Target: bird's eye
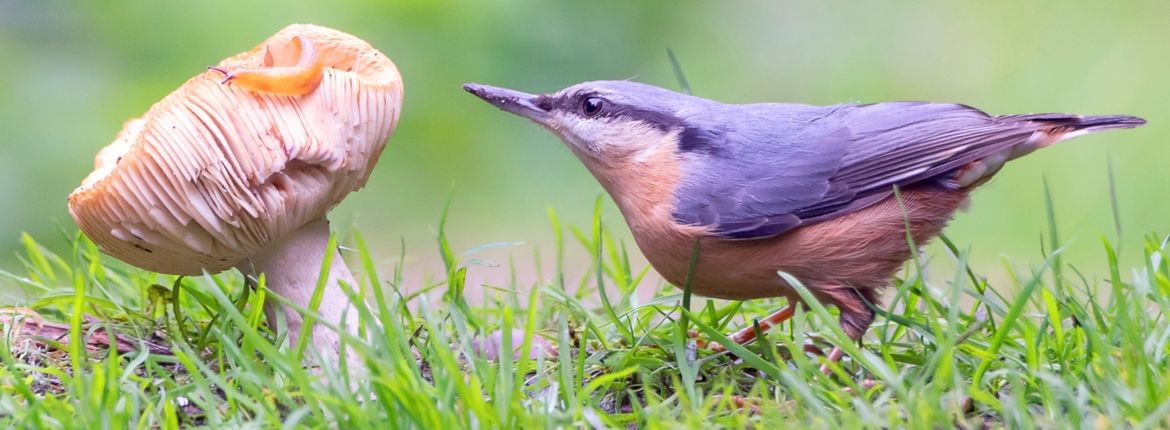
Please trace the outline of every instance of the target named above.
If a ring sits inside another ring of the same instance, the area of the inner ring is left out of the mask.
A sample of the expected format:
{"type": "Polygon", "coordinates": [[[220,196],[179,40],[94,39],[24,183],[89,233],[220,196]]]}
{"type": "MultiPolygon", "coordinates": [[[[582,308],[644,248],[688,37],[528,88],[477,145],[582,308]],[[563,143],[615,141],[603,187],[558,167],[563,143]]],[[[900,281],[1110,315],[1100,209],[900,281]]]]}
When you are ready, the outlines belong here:
{"type": "Polygon", "coordinates": [[[581,107],[583,114],[589,117],[594,117],[600,113],[604,105],[604,100],[598,97],[587,97],[582,100],[581,107]]]}

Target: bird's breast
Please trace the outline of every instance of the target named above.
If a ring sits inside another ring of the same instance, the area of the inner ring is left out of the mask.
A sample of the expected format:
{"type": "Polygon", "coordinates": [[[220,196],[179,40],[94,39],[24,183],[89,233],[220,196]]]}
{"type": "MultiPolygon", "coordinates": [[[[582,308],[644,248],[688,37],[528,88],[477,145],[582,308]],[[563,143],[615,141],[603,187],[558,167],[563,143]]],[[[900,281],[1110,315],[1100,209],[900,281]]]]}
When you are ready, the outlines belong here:
{"type": "Polygon", "coordinates": [[[758,256],[762,254],[740,246],[744,241],[729,241],[713,235],[709,227],[681,224],[676,221],[673,215],[676,201],[675,194],[684,175],[674,139],[670,141],[650,146],[656,150],[639,152],[637,156],[600,163],[586,163],[590,170],[610,195],[622,213],[640,250],[659,274],[670,283],[682,287],[686,282],[691,256],[697,244],[700,248],[700,265],[702,269],[691,284],[694,293],[708,297],[737,298],[776,296],[775,275],[771,264],[758,256]]]}
{"type": "Polygon", "coordinates": [[[903,191],[900,203],[893,197],[861,210],[841,217],[800,227],[779,236],[750,240],[733,240],[714,235],[709,228],[675,223],[665,206],[646,211],[623,211],[637,244],[656,271],[674,286],[687,285],[691,257],[697,244],[699,255],[690,282],[693,293],[703,296],[727,299],[746,299],[770,297],[795,297],[794,291],[776,275],[778,271],[790,273],[815,291],[825,286],[853,286],[859,288],[880,288],[888,284],[893,275],[911,255],[911,246],[907,240],[906,227],[910,227],[914,243],[921,245],[936,236],[966,200],[966,192],[949,190],[938,187],[916,187],[903,191]]]}
{"type": "Polygon", "coordinates": [[[936,235],[965,200],[966,192],[930,186],[912,187],[903,190],[900,203],[892,197],[858,211],[828,220],[798,227],[782,235],[754,240],[735,240],[718,236],[707,226],[679,224],[674,218],[675,194],[683,178],[683,167],[673,140],[652,146],[658,150],[640,153],[636,156],[586,164],[619,207],[640,249],[650,263],[663,278],[677,286],[686,285],[692,253],[698,245],[699,258],[690,283],[693,293],[713,298],[740,299],[786,296],[792,298],[793,290],[781,280],[776,271],[789,272],[814,290],[827,285],[850,285],[862,288],[878,288],[887,284],[894,273],[911,254],[906,235],[907,217],[916,243],[924,243],[936,235]]]}

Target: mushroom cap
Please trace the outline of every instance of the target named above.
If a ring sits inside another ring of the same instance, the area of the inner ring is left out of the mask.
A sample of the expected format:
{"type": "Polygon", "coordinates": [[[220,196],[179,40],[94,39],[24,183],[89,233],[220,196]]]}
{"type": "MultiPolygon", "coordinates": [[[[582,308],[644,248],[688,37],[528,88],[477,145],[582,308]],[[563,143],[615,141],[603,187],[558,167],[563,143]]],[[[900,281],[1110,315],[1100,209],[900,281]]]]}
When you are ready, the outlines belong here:
{"type": "Polygon", "coordinates": [[[348,194],[364,185],[398,120],[403,94],[402,79],[395,65],[386,56],[361,39],[339,31],[318,26],[295,24],[283,29],[251,50],[225,59],[217,65],[226,69],[296,65],[300,51],[291,39],[301,35],[312,43],[326,66],[319,87],[304,96],[288,96],[253,92],[221,82],[222,74],[201,73],[151,107],[144,116],[128,121],[113,143],[98,152],[94,169],[68,197],[69,211],[79,226],[104,252],[143,269],[171,274],[193,275],[229,269],[272,242],[310,222],[322,218],[348,194]]]}

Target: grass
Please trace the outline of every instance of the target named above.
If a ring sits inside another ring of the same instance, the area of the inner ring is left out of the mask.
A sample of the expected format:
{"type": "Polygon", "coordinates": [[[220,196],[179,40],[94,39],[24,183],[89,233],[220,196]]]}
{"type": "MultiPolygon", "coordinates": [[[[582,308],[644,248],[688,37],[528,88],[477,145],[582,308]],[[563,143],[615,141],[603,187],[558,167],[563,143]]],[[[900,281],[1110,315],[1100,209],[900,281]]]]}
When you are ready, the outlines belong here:
{"type": "Polygon", "coordinates": [[[331,366],[307,370],[300,361],[301,348],[268,330],[260,307],[274,296],[246,287],[238,274],[180,278],[153,274],[114,263],[76,232],[69,250],[54,252],[23,236],[25,274],[2,273],[36,299],[3,314],[5,342],[0,345],[0,424],[10,428],[175,428],[195,425],[240,428],[450,428],[767,427],[770,423],[821,428],[1069,427],[1074,428],[1167,428],[1170,411],[1170,265],[1166,260],[1167,239],[1155,236],[1131,250],[1145,255],[1143,267],[1118,268],[1115,248],[1102,238],[1102,253],[1110,264],[1107,277],[1097,278],[1061,264],[1058,237],[1051,228],[1044,265],[1024,268],[1004,264],[1010,283],[992,286],[966,263],[966,254],[947,240],[957,271],[940,286],[923,282],[923,264],[913,264],[885,295],[890,299],[862,345],[850,344],[835,322],[834,311],[815,304],[745,348],[728,342],[724,334],[783,306],[780,301],[713,302],[642,281],[650,269],[631,266],[630,249],[608,236],[598,209],[588,230],[567,228],[550,212],[557,240],[552,274],[538,284],[496,286],[486,304],[475,305],[464,299],[466,266],[476,262],[454,251],[440,226],[437,247],[448,268],[444,281],[428,285],[404,285],[401,269],[379,274],[360,234],[345,241],[360,282],[354,295],[368,299],[359,312],[372,341],[347,340],[368,368],[366,376],[353,376],[331,366]],[[592,257],[591,269],[575,279],[567,270],[566,247],[581,246],[592,257]],[[819,372],[823,350],[840,343],[848,355],[827,377],[819,372]],[[489,337],[517,355],[493,354],[483,346],[489,337]],[[59,335],[29,335],[41,317],[59,335]],[[653,299],[641,304],[633,293],[638,288],[658,288],[653,299]],[[705,347],[710,341],[727,345],[733,354],[715,354],[705,347]]]}

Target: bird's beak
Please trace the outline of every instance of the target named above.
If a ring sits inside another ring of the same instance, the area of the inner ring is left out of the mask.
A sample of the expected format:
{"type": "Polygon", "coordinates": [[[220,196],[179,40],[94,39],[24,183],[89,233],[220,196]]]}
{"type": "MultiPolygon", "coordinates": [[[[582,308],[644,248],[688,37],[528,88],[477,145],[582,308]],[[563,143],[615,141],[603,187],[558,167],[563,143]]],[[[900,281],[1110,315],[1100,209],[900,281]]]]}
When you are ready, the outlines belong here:
{"type": "Polygon", "coordinates": [[[545,124],[549,117],[549,112],[537,106],[535,102],[538,96],[526,93],[508,89],[472,83],[468,83],[463,86],[465,90],[504,111],[527,118],[539,124],[545,124]]]}

